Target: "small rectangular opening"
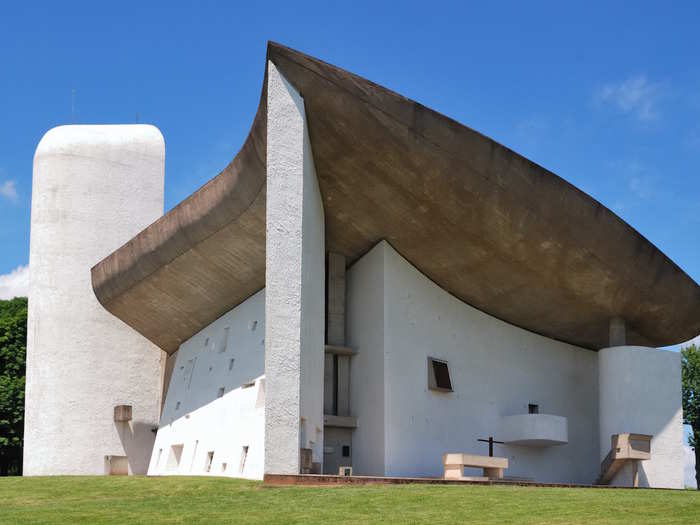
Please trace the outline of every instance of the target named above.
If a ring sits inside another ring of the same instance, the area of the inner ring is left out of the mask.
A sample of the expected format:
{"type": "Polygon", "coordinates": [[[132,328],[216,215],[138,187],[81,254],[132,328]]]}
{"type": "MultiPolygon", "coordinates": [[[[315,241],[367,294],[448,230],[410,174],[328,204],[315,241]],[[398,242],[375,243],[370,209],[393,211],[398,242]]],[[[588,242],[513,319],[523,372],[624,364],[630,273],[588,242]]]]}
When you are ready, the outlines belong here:
{"type": "Polygon", "coordinates": [[[181,406],[181,402],[179,401],[176,402],[175,410],[179,410],[180,406],[181,406]]]}
{"type": "Polygon", "coordinates": [[[217,397],[219,398],[223,397],[224,393],[225,393],[225,389],[224,387],[220,387],[218,390],[217,397]]]}
{"type": "Polygon", "coordinates": [[[240,460],[239,469],[239,473],[243,473],[244,470],[247,457],[249,446],[242,446],[241,456],[240,460]]]}
{"type": "Polygon", "coordinates": [[[230,329],[230,327],[225,327],[223,331],[222,339],[221,339],[218,350],[218,353],[225,353],[227,349],[228,337],[230,329]]]}
{"type": "Polygon", "coordinates": [[[430,357],[428,357],[428,385],[429,389],[445,392],[451,392],[453,391],[449,369],[447,362],[430,357]]]}
{"type": "Polygon", "coordinates": [[[207,453],[205,465],[205,472],[209,472],[211,471],[212,463],[213,463],[214,451],[208,451],[207,453]]]}
{"type": "Polygon", "coordinates": [[[540,405],[531,403],[529,404],[528,405],[528,414],[539,414],[539,406],[540,405]]]}
{"type": "Polygon", "coordinates": [[[225,472],[227,468],[227,462],[223,462],[221,468],[221,472],[225,472]]]}
{"type": "Polygon", "coordinates": [[[128,460],[127,456],[120,456],[110,455],[105,457],[105,470],[107,475],[128,475],[128,460]]]}
{"type": "Polygon", "coordinates": [[[342,448],[342,457],[350,457],[350,446],[346,445],[343,445],[342,448]]]}
{"type": "Polygon", "coordinates": [[[235,360],[236,359],[232,358],[229,361],[228,370],[231,371],[233,369],[235,360]]]}

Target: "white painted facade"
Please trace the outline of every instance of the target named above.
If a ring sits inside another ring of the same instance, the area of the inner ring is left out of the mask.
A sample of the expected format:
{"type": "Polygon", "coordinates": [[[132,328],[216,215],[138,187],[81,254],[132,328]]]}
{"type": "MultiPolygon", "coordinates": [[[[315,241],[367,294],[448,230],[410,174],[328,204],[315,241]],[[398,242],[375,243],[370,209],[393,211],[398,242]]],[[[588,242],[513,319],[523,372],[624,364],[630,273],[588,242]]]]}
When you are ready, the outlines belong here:
{"type": "Polygon", "coordinates": [[[178,350],[148,471],[148,475],[211,475],[262,479],[264,461],[265,383],[264,372],[265,350],[265,291],[261,290],[182,344],[178,350]]]}
{"type": "MultiPolygon", "coordinates": [[[[647,486],[684,489],[683,469],[684,465],[681,391],[680,353],[632,346],[619,346],[599,350],[599,376],[600,452],[602,460],[610,449],[610,434],[626,432],[653,435],[651,446],[651,459],[640,463],[639,474],[639,486],[647,486]]],[[[621,470],[613,480],[613,484],[629,485],[632,478],[631,465],[621,470]]]]}
{"type": "Polygon", "coordinates": [[[325,244],[324,213],[309,139],[303,99],[278,71],[270,61],[268,67],[267,186],[266,287],[266,321],[265,369],[267,374],[265,406],[265,472],[281,474],[295,474],[300,472],[300,448],[311,448],[313,461],[321,464],[323,453],[323,386],[325,319],[325,244]]]}
{"type": "MultiPolygon", "coordinates": [[[[359,424],[353,435],[353,467],[356,474],[402,476],[441,476],[441,455],[446,452],[488,454],[487,444],[477,442],[478,438],[521,440],[524,444],[496,445],[495,454],[508,457],[511,466],[505,474],[543,482],[593,483],[599,474],[600,462],[609,449],[602,452],[599,421],[607,434],[630,431],[621,419],[610,426],[599,412],[598,379],[600,354],[534,334],[496,319],[459,301],[425,277],[383,241],[348,270],[348,342],[359,353],[352,360],[351,406],[359,424]],[[448,394],[427,389],[427,356],[448,361],[454,391],[448,394]],[[528,415],[528,404],[538,404],[540,415],[528,415]],[[516,419],[528,422],[518,430],[516,419]],[[567,444],[553,444],[564,439],[567,444]]],[[[628,366],[629,375],[640,386],[664,362],[666,369],[653,384],[664,383],[661,393],[667,401],[653,403],[648,397],[661,391],[653,388],[642,399],[637,388],[622,398],[625,405],[612,407],[612,413],[629,411],[628,405],[637,407],[631,418],[636,422],[644,411],[648,420],[663,420],[668,426],[647,430],[658,435],[653,452],[664,467],[682,476],[682,467],[674,458],[683,452],[676,434],[681,431],[679,415],[680,375],[678,368],[664,353],[651,349],[640,349],[655,358],[646,361],[631,355],[620,357],[619,367],[628,366]],[[666,406],[671,398],[673,407],[666,406]]],[[[656,470],[653,461],[643,467],[650,473],[656,470]]],[[[605,363],[608,353],[600,353],[601,363],[605,363]]],[[[666,486],[661,477],[652,480],[666,486]]],[[[601,364],[602,371],[611,367],[601,364]]]]}
{"type": "MultiPolygon", "coordinates": [[[[299,474],[301,448],[312,450],[312,460],[323,468],[324,444],[346,445],[334,434],[347,433],[350,418],[336,417],[324,443],[325,240],[324,209],[313,159],[303,98],[269,62],[267,94],[266,286],[182,344],[175,355],[166,398],[161,404],[163,353],[99,306],[90,284],[90,267],[162,214],[164,146],[160,133],[152,126],[71,126],[52,129],[40,143],[35,157],[30,266],[31,275],[28,338],[25,474],[102,474],[108,457],[122,470],[126,456],[128,472],[155,475],[213,475],[260,479],[266,474],[299,474]],[[133,422],[115,423],[112,416],[115,404],[133,406],[133,422]]],[[[558,483],[593,483],[615,432],[652,433],[652,459],[641,465],[640,481],[643,486],[683,488],[679,355],[654,349],[620,346],[595,352],[540,336],[499,320],[460,301],[424,276],[383,240],[346,271],[346,343],[355,353],[350,359],[350,412],[357,422],[351,440],[354,475],[442,476],[442,454],[452,452],[487,455],[489,446],[476,440],[492,436],[506,444],[496,445],[495,454],[509,458],[508,476],[558,483]],[[453,391],[438,391],[429,387],[429,357],[448,363],[453,391]]],[[[624,469],[613,482],[629,485],[631,473],[624,469]]]]}
{"type": "Polygon", "coordinates": [[[98,302],[92,290],[90,268],[163,214],[164,159],[165,149],[163,138],[156,127],[145,125],[119,126],[60,126],[47,132],[38,145],[34,159],[31,224],[29,313],[28,324],[24,462],[24,475],[63,474],[104,474],[107,456],[128,456],[128,468],[130,473],[145,473],[154,439],[151,429],[157,426],[160,409],[162,351],[104,309],[98,302]],[[114,405],[133,405],[133,419],[130,423],[113,421],[114,405]]]}

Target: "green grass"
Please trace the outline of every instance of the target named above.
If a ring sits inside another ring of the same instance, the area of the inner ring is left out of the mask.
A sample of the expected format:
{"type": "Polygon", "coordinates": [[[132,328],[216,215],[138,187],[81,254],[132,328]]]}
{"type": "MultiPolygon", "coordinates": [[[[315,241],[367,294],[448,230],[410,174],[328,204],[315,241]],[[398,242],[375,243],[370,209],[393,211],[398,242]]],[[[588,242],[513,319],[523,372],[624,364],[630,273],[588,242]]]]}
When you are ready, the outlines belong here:
{"type": "Polygon", "coordinates": [[[218,478],[152,477],[54,477],[50,478],[0,478],[0,523],[233,523],[450,523],[513,523],[524,524],[547,523],[624,523],[628,525],[644,523],[700,523],[700,491],[541,488],[529,487],[454,485],[377,485],[321,487],[265,487],[261,483],[218,478]]]}

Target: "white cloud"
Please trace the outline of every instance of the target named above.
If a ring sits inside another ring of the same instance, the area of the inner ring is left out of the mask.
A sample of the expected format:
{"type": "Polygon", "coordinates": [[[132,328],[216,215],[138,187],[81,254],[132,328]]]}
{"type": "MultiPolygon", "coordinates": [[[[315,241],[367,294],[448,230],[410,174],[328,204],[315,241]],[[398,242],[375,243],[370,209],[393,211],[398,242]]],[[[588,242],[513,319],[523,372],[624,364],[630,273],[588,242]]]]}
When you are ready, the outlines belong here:
{"type": "Polygon", "coordinates": [[[1,196],[13,202],[17,201],[18,197],[15,180],[6,180],[0,184],[0,196],[1,196]]]}
{"type": "Polygon", "coordinates": [[[632,115],[642,121],[654,120],[658,115],[657,103],[662,91],[662,86],[657,83],[650,83],[644,74],[629,78],[621,83],[604,85],[597,93],[597,100],[602,103],[611,104],[624,113],[632,115]]]}
{"type": "Polygon", "coordinates": [[[11,299],[15,297],[27,297],[29,286],[29,269],[27,265],[20,266],[6,274],[0,275],[0,299],[11,299]]]}

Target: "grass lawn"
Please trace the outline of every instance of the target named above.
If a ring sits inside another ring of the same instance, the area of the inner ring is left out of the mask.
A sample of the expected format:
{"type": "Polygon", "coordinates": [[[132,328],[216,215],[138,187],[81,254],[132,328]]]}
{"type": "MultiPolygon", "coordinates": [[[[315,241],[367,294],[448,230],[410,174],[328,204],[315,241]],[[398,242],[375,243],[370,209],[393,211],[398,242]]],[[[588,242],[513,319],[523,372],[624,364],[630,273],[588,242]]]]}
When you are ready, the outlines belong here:
{"type": "Polygon", "coordinates": [[[49,478],[0,478],[0,523],[218,523],[450,523],[624,523],[628,525],[643,523],[700,523],[700,491],[541,488],[500,486],[390,485],[315,487],[264,487],[261,483],[220,478],[188,477],[53,477],[49,478]]]}

